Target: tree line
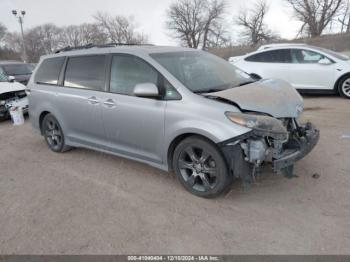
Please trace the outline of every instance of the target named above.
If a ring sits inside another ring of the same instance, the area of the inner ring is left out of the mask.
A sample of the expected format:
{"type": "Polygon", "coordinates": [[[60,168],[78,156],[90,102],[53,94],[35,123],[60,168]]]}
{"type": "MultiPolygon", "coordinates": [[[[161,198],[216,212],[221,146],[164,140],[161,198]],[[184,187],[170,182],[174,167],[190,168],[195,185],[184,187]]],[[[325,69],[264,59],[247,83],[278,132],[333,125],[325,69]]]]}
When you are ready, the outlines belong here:
{"type": "MultiPolygon", "coordinates": [[[[270,8],[265,0],[258,0],[249,8],[241,9],[236,17],[230,18],[229,12],[230,7],[225,0],[175,0],[166,11],[166,26],[172,38],[184,46],[205,49],[212,47],[223,47],[233,45],[232,33],[230,29],[232,24],[239,28],[241,43],[253,45],[271,41],[279,38],[278,34],[269,29],[265,21],[270,8]]],[[[31,62],[37,62],[41,55],[50,53],[67,46],[73,47],[90,44],[118,43],[135,44],[143,44],[148,43],[148,36],[140,32],[133,18],[120,15],[112,16],[107,13],[98,12],[94,16],[94,22],[60,27],[50,23],[44,24],[27,29],[24,36],[27,57],[23,57],[21,36],[15,32],[8,32],[5,26],[0,23],[0,59],[24,59],[31,62]]],[[[302,22],[297,36],[310,37],[320,36],[327,28],[332,29],[336,23],[341,33],[350,33],[350,0],[279,0],[288,4],[293,11],[293,18],[302,22]]]]}

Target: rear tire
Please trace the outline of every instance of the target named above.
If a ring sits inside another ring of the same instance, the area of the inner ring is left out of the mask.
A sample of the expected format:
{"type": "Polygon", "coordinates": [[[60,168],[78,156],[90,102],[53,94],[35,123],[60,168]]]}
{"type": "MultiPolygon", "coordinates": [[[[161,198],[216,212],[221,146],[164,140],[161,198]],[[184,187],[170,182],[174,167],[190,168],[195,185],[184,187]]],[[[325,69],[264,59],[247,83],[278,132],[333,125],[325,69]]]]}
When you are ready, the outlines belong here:
{"type": "Polygon", "coordinates": [[[41,125],[43,135],[48,146],[53,152],[60,153],[67,151],[71,149],[71,147],[66,145],[65,143],[65,139],[63,131],[57,119],[51,114],[47,114],[44,118],[41,125]]]}
{"type": "Polygon", "coordinates": [[[338,89],[339,93],[342,97],[350,99],[350,75],[345,75],[339,82],[338,89]]]}
{"type": "Polygon", "coordinates": [[[229,172],[223,156],[215,144],[203,138],[196,136],[192,136],[181,141],[176,148],[173,155],[173,165],[176,175],[183,186],[191,193],[200,197],[209,198],[213,198],[218,196],[228,190],[231,186],[233,180],[233,176],[229,172]]]}

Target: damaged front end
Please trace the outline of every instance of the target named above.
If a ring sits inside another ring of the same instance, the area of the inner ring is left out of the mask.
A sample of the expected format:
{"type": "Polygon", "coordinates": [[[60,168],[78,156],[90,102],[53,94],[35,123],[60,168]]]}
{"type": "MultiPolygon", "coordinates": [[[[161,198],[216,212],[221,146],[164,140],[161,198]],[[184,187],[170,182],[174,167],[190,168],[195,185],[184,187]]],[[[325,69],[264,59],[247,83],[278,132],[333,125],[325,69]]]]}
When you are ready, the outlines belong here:
{"type": "Polygon", "coordinates": [[[220,144],[227,161],[234,176],[242,178],[244,182],[249,182],[254,181],[257,173],[259,173],[260,167],[267,162],[271,163],[274,172],[282,172],[288,177],[293,177],[293,166],[295,162],[301,159],[311,151],[317,143],[319,139],[319,131],[310,123],[300,125],[295,118],[289,118],[279,119],[264,115],[236,113],[228,112],[226,115],[232,122],[252,129],[253,130],[239,137],[224,142],[220,144]]]}
{"type": "Polygon", "coordinates": [[[0,118],[1,120],[6,119],[9,117],[9,109],[12,107],[21,107],[24,113],[28,113],[28,99],[25,90],[15,90],[17,91],[13,91],[2,93],[0,95],[0,118]]]}

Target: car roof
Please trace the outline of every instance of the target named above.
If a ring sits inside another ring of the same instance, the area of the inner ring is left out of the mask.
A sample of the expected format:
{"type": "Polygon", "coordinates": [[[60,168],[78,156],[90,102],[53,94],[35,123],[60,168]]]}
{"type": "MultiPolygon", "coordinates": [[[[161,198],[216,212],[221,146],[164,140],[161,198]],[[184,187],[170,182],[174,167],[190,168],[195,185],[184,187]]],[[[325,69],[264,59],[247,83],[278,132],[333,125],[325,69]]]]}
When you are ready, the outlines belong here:
{"type": "Polygon", "coordinates": [[[0,65],[4,65],[15,64],[25,64],[25,63],[21,61],[11,60],[1,60],[0,63],[0,65]]]}
{"type": "Polygon", "coordinates": [[[196,51],[196,49],[187,48],[183,47],[167,46],[140,45],[126,45],[124,46],[107,47],[101,46],[94,46],[85,48],[69,49],[65,52],[64,48],[61,52],[60,50],[53,54],[46,55],[42,56],[42,59],[53,57],[66,56],[84,55],[93,54],[101,54],[117,52],[125,53],[130,54],[141,55],[157,53],[178,52],[196,51]]]}
{"type": "Polygon", "coordinates": [[[269,49],[276,48],[297,47],[310,47],[312,46],[302,43],[279,43],[277,44],[269,44],[260,46],[257,50],[259,51],[269,49]]]}

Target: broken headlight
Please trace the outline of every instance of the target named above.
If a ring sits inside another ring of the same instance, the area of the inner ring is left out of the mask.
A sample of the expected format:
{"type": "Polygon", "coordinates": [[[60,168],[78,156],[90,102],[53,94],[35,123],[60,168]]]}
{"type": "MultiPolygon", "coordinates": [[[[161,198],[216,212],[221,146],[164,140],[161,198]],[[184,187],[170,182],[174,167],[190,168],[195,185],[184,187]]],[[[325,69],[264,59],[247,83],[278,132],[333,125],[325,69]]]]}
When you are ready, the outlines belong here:
{"type": "Polygon", "coordinates": [[[250,128],[262,135],[278,135],[283,137],[287,136],[287,131],[282,122],[279,120],[270,116],[253,114],[248,114],[232,112],[226,112],[225,114],[230,121],[237,124],[245,127],[250,128]]]}

